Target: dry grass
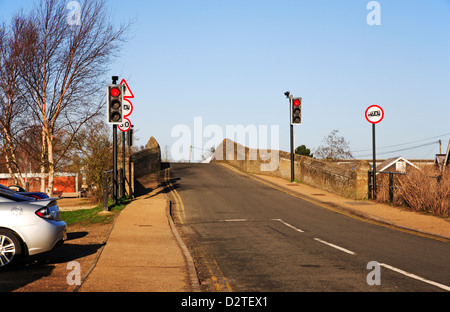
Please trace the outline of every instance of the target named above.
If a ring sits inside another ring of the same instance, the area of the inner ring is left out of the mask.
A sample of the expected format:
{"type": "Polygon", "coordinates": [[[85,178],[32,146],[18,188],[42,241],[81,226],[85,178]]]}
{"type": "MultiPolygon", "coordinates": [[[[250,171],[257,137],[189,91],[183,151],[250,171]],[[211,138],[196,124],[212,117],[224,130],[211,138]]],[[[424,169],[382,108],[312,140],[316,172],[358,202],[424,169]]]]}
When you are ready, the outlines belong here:
{"type": "MultiPolygon", "coordinates": [[[[394,186],[401,188],[395,189],[394,194],[393,204],[399,206],[403,206],[415,211],[429,213],[437,216],[450,217],[450,170],[446,170],[440,179],[436,178],[442,174],[432,166],[425,167],[420,170],[412,170],[406,175],[394,175],[394,186]]],[[[377,185],[382,185],[377,188],[377,200],[384,202],[389,201],[389,174],[379,174],[377,177],[377,185]]]]}

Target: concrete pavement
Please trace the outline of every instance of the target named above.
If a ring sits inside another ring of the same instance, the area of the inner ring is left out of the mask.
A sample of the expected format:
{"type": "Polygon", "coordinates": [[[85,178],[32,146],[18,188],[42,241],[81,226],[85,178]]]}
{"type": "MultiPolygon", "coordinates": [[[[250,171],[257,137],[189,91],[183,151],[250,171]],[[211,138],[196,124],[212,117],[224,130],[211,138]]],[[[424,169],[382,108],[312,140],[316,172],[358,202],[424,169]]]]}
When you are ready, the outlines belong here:
{"type": "MultiPolygon", "coordinates": [[[[152,191],[133,200],[118,216],[105,246],[95,266],[79,288],[78,292],[191,292],[199,289],[190,272],[193,265],[189,263],[185,253],[187,252],[174,227],[168,212],[168,206],[164,194],[165,188],[156,183],[152,191]]],[[[150,180],[156,181],[156,176],[152,175],[150,180]]],[[[147,184],[147,189],[151,187],[147,184]]]]}
{"type": "MultiPolygon", "coordinates": [[[[172,190],[163,183],[158,184],[155,177],[152,182],[151,192],[137,198],[122,211],[116,221],[105,246],[95,266],[81,286],[77,291],[84,292],[108,292],[112,291],[129,292],[182,292],[199,291],[199,286],[196,278],[192,260],[186,248],[174,226],[168,210],[168,202],[164,193],[172,190]]],[[[322,190],[316,189],[300,183],[291,183],[281,178],[244,173],[228,165],[223,165],[230,169],[248,176],[265,184],[335,211],[382,225],[443,241],[450,242],[450,224],[448,220],[409,211],[387,205],[365,201],[358,201],[344,198],[322,190]]]]}

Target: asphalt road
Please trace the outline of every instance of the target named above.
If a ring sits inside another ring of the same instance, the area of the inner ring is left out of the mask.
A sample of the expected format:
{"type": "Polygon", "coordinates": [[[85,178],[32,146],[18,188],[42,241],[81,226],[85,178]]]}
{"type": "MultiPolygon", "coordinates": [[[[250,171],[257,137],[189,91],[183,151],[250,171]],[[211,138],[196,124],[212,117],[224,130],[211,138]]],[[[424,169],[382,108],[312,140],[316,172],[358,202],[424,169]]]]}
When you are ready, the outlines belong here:
{"type": "Polygon", "coordinates": [[[176,191],[172,194],[179,203],[172,208],[175,222],[194,260],[201,285],[203,291],[272,292],[315,291],[361,291],[366,292],[419,291],[423,292],[450,291],[450,244],[362,221],[332,211],[271,188],[248,177],[217,164],[171,164],[171,182],[176,191]]]}

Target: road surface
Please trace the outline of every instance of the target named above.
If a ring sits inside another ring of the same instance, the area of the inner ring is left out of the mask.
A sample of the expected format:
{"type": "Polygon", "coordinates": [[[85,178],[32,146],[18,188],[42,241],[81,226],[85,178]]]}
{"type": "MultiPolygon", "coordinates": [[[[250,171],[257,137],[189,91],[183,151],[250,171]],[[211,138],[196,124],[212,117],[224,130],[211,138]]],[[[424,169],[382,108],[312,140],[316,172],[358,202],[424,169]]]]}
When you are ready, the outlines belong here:
{"type": "Polygon", "coordinates": [[[171,195],[177,204],[173,205],[172,212],[178,229],[194,260],[202,291],[229,291],[246,292],[341,291],[385,292],[398,291],[450,291],[450,244],[362,221],[324,208],[277,190],[218,164],[170,164],[171,183],[174,190],[171,195]]]}

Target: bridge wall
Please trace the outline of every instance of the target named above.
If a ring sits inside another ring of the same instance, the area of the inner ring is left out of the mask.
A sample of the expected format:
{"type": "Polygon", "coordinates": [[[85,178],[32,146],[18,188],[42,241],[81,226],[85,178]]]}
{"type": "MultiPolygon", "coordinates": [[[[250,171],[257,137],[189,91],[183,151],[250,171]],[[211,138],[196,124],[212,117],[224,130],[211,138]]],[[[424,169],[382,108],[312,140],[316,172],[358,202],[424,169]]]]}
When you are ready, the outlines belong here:
{"type": "Polygon", "coordinates": [[[147,144],[146,148],[133,154],[131,158],[134,168],[134,178],[139,178],[146,175],[161,170],[161,152],[160,147],[156,140],[152,137],[147,144]]]}
{"type": "MultiPolygon", "coordinates": [[[[365,161],[360,162],[352,169],[332,163],[299,155],[295,155],[294,169],[295,179],[300,182],[321,189],[352,199],[362,199],[367,198],[368,186],[368,170],[370,170],[370,165],[365,161]]],[[[212,162],[221,163],[226,163],[246,172],[279,177],[284,179],[291,180],[290,152],[278,151],[251,149],[226,138],[217,148],[215,154],[213,155],[212,162]]]]}

